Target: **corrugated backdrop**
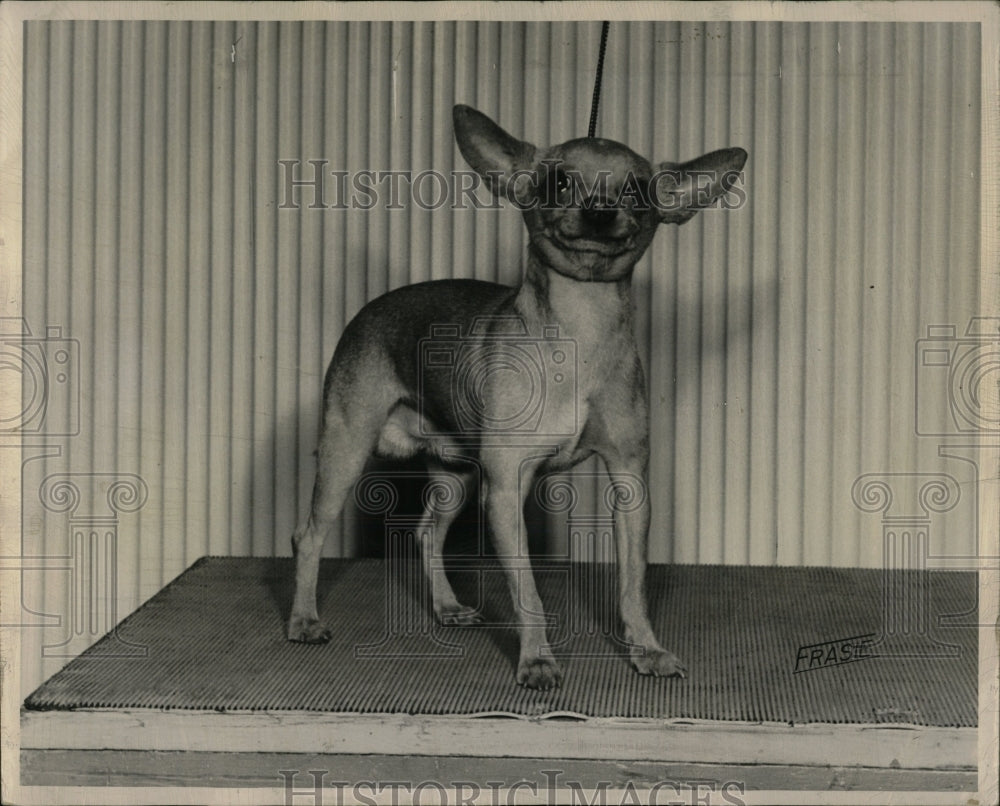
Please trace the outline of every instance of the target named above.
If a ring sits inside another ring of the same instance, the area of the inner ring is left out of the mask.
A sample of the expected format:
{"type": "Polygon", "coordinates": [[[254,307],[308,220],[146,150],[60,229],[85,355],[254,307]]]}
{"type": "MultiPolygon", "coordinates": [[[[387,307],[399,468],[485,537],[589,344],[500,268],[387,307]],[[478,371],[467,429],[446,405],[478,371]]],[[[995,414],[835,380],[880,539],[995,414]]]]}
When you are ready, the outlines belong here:
{"type": "MultiPolygon", "coordinates": [[[[454,142],[450,114],[454,102],[473,104],[519,136],[543,145],[586,134],[600,23],[192,23],[38,22],[25,27],[24,148],[24,282],[25,348],[49,374],[42,402],[19,427],[25,436],[23,553],[49,570],[25,572],[25,623],[51,625],[26,641],[26,688],[42,675],[32,641],[44,644],[46,674],[203,554],[288,555],[290,534],[309,503],[323,372],[344,325],[366,301],[394,287],[429,278],[466,277],[517,283],[526,239],[515,210],[423,209],[404,193],[397,209],[313,209],[311,188],[298,188],[298,207],[287,206],[284,160],[298,161],[295,178],[311,177],[310,160],[325,160],[324,172],[464,170],[454,142]],[[96,562],[104,565],[108,588],[92,589],[96,562]]],[[[917,435],[918,417],[928,418],[925,432],[958,437],[946,365],[921,366],[915,352],[929,325],[955,325],[933,334],[948,364],[978,306],[979,232],[980,44],[979,25],[851,23],[613,23],[610,32],[598,132],[656,160],[680,160],[733,144],[748,149],[745,207],[704,213],[682,227],[663,228],[634,275],[638,330],[652,405],[652,560],[705,563],[876,566],[883,561],[883,523],[871,490],[852,500],[854,481],[864,474],[945,474],[963,485],[976,477],[973,464],[938,452],[946,438],[917,435]]],[[[958,556],[975,554],[974,488],[960,505],[935,518],[930,552],[958,556]]],[[[349,557],[361,548],[361,523],[355,514],[331,540],[327,553],[349,557]]],[[[601,481],[584,476],[580,512],[599,499],[601,481]]],[[[567,543],[565,523],[554,518],[549,540],[556,550],[567,543]]],[[[340,202],[331,179],[325,203],[340,202]]]]}

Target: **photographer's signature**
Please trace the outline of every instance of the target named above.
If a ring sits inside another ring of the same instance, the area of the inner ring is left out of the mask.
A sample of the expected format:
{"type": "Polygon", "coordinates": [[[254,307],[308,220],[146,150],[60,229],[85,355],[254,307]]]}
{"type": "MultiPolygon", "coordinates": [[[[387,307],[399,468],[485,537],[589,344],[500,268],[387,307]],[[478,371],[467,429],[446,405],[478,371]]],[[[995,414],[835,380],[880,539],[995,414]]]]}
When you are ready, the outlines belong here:
{"type": "Polygon", "coordinates": [[[810,645],[801,646],[798,650],[795,665],[794,673],[798,673],[836,666],[867,659],[873,657],[872,647],[876,636],[872,633],[810,645]]]}

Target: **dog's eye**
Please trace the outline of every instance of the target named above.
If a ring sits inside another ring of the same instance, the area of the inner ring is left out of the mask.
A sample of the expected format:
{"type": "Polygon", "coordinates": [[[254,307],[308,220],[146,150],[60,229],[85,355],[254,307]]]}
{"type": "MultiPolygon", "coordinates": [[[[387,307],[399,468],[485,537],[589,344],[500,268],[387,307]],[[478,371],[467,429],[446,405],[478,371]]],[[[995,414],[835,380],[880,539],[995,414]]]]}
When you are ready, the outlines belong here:
{"type": "Polygon", "coordinates": [[[555,193],[557,201],[564,201],[572,186],[572,180],[567,174],[560,170],[556,170],[552,175],[551,180],[551,185],[555,193]]]}
{"type": "Polygon", "coordinates": [[[546,190],[545,197],[548,203],[557,207],[562,207],[571,203],[574,184],[571,176],[558,168],[549,171],[546,181],[546,190]]]}

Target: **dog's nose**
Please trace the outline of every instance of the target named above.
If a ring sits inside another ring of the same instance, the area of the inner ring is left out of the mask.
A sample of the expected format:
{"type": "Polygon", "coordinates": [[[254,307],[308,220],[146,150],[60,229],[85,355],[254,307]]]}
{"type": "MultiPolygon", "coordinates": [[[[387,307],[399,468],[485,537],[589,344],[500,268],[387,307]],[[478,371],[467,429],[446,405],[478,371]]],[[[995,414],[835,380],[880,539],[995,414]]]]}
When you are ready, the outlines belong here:
{"type": "Polygon", "coordinates": [[[587,222],[596,227],[606,227],[613,223],[617,215],[617,209],[600,202],[592,200],[588,200],[583,206],[583,217],[587,222]]]}

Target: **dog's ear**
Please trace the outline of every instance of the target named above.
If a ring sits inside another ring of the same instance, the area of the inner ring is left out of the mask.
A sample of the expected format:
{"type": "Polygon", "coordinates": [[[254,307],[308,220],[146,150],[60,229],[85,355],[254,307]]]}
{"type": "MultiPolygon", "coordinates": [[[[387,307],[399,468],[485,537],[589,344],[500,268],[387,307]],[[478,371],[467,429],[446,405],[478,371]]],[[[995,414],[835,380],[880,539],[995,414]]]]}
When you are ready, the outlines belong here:
{"type": "MultiPolygon", "coordinates": [[[[650,186],[650,192],[663,223],[683,223],[693,217],[699,210],[713,205],[719,198],[728,193],[741,178],[740,172],[748,157],[747,152],[740,148],[730,148],[712,152],[682,164],[662,163],[656,167],[650,186]]],[[[736,203],[743,197],[742,189],[734,191],[736,203]]]]}
{"type": "Polygon", "coordinates": [[[525,201],[520,197],[525,194],[526,188],[520,187],[529,179],[528,173],[534,164],[535,147],[529,143],[516,139],[502,129],[487,116],[466,105],[455,105],[453,112],[455,135],[461,153],[470,166],[484,178],[494,195],[507,198],[512,201],[525,201]]]}

